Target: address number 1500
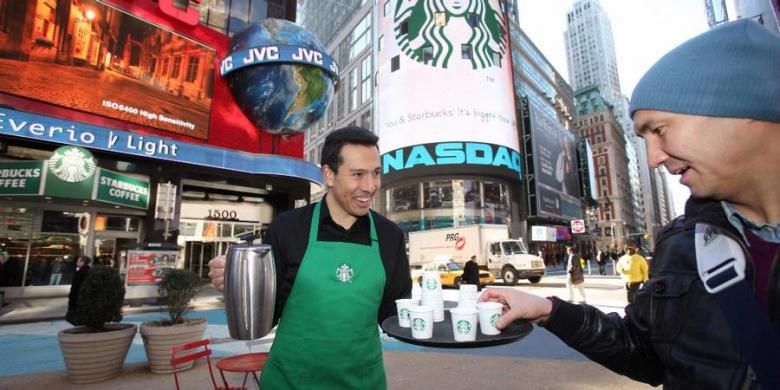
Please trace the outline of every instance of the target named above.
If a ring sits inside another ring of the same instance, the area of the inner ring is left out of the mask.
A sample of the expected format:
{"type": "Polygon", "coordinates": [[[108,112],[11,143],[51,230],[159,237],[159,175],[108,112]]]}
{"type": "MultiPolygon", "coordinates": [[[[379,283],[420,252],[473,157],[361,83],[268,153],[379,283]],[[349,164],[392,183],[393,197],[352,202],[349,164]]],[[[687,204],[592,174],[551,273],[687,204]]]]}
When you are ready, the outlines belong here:
{"type": "Polygon", "coordinates": [[[208,209],[208,218],[215,219],[237,219],[237,212],[234,210],[226,210],[212,209],[208,209]]]}

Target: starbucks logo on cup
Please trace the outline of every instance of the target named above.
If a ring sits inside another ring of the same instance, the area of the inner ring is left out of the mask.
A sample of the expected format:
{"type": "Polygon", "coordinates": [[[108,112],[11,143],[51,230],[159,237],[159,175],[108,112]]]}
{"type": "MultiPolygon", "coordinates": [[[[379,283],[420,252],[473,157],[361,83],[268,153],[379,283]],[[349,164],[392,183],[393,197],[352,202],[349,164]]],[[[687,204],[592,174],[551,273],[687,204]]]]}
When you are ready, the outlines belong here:
{"type": "Polygon", "coordinates": [[[465,335],[469,334],[472,328],[472,326],[470,322],[465,320],[460,320],[455,323],[457,324],[456,325],[457,333],[461,335],[465,335]]]}
{"type": "Polygon", "coordinates": [[[408,320],[410,317],[410,313],[408,309],[406,308],[402,308],[400,311],[400,318],[406,320],[408,320]]]}
{"type": "Polygon", "coordinates": [[[490,325],[494,327],[496,327],[497,320],[498,320],[500,316],[499,314],[495,314],[490,317],[490,325]]]}
{"type": "Polygon", "coordinates": [[[412,327],[417,331],[421,331],[425,330],[426,326],[426,322],[422,319],[420,318],[416,318],[413,320],[412,327]]]}
{"type": "Polygon", "coordinates": [[[438,283],[437,280],[433,279],[427,279],[426,282],[426,288],[430,290],[433,290],[437,288],[438,287],[438,283]]]}

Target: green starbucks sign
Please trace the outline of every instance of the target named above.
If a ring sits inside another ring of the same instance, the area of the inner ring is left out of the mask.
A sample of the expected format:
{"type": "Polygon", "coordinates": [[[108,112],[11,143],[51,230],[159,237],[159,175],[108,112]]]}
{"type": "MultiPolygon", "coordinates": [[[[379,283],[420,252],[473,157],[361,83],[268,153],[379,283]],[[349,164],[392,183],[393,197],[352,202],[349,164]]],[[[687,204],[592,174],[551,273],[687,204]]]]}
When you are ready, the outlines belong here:
{"type": "Polygon", "coordinates": [[[44,195],[56,197],[76,199],[90,199],[93,191],[95,173],[97,169],[96,159],[88,150],[73,146],[64,146],[55,150],[54,153],[47,163],[47,168],[46,181],[44,195]]]}
{"type": "Polygon", "coordinates": [[[146,209],[148,207],[149,195],[149,182],[144,180],[124,175],[108,170],[99,168],[93,199],[104,202],[131,207],[146,209]]]}
{"type": "Polygon", "coordinates": [[[45,169],[42,161],[22,161],[20,162],[14,162],[0,163],[0,195],[41,195],[41,184],[45,169]]]}

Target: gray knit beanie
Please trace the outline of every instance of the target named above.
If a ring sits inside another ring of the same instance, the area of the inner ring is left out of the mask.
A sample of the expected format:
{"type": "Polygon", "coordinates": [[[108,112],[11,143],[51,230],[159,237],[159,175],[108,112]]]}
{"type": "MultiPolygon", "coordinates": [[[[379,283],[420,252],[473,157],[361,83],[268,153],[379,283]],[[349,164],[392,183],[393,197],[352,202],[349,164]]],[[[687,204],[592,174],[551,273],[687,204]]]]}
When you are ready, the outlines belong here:
{"type": "Polygon", "coordinates": [[[780,36],[769,31],[750,19],[742,19],[719,26],[691,39],[669,52],[650,68],[634,89],[629,110],[631,117],[638,110],[646,109],[685,114],[716,117],[745,118],[780,123],[780,36]]]}

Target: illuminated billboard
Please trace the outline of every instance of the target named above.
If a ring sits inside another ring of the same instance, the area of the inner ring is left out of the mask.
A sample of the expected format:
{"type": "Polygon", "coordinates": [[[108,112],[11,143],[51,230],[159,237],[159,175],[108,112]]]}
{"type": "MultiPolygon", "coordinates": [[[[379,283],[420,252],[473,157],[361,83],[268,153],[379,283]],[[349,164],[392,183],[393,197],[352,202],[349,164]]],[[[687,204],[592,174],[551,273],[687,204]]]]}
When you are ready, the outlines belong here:
{"type": "Polygon", "coordinates": [[[402,1],[391,0],[378,10],[377,61],[376,130],[380,138],[384,183],[392,183],[406,178],[433,175],[471,174],[498,176],[517,181],[522,178],[521,159],[517,132],[511,68],[507,48],[506,24],[498,0],[447,1],[437,0],[402,1]]]}
{"type": "Polygon", "coordinates": [[[8,19],[20,21],[9,24],[0,39],[0,92],[49,103],[64,107],[202,139],[208,139],[209,122],[216,51],[207,47],[101,3],[87,0],[59,1],[20,0],[8,3],[8,19]]]}
{"type": "Polygon", "coordinates": [[[530,140],[531,150],[526,150],[532,159],[533,171],[533,185],[529,186],[532,214],[540,216],[558,218],[569,220],[582,218],[582,213],[580,199],[580,191],[576,158],[575,138],[572,132],[568,130],[550,114],[546,113],[542,107],[537,107],[532,100],[525,98],[521,101],[525,131],[530,140]]]}

